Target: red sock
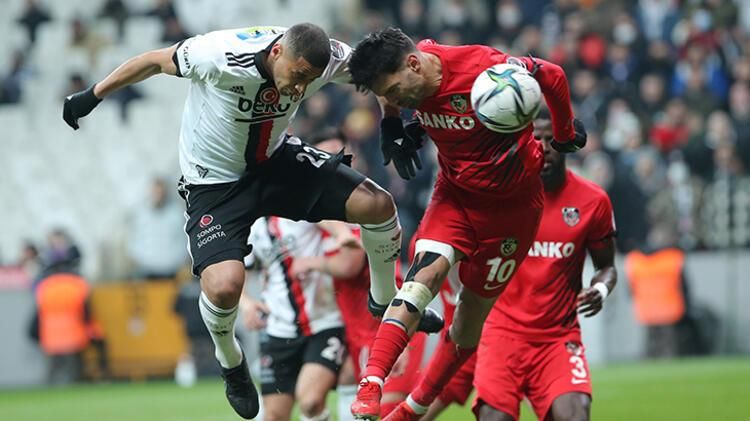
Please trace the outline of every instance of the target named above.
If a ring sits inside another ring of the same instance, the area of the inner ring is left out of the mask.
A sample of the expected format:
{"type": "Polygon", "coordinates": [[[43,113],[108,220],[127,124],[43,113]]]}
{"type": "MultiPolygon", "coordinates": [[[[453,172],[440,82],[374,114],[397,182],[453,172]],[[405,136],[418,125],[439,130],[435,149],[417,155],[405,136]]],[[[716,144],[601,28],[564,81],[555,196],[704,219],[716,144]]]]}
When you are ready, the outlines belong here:
{"type": "Polygon", "coordinates": [[[374,376],[383,379],[389,374],[395,362],[408,344],[409,336],[402,327],[391,323],[381,323],[373,342],[364,376],[374,376]]]}
{"type": "Polygon", "coordinates": [[[451,340],[447,331],[439,343],[429,364],[421,380],[415,389],[411,394],[411,398],[419,405],[428,406],[432,403],[445,386],[456,373],[465,361],[476,351],[476,347],[468,348],[460,348],[451,340]]]}
{"type": "Polygon", "coordinates": [[[380,418],[384,418],[394,410],[396,409],[396,408],[399,404],[399,402],[382,402],[380,408],[380,418]]]}

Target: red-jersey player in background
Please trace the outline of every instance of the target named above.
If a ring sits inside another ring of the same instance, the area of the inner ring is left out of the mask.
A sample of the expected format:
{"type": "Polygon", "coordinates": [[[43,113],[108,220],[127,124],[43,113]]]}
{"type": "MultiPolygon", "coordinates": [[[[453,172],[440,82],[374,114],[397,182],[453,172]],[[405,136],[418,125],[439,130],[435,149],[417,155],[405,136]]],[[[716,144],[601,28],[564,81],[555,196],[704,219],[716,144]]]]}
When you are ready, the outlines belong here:
{"type": "MultiPolygon", "coordinates": [[[[591,386],[576,311],[591,317],[600,311],[604,300],[616,284],[614,233],[615,229],[610,200],[601,188],[566,170],[564,156],[550,147],[552,132],[549,117],[541,115],[535,122],[535,137],[543,143],[545,160],[542,175],[545,191],[544,213],[533,245],[527,258],[516,274],[513,282],[495,304],[485,324],[478,354],[481,359],[477,366],[476,383],[479,390],[475,411],[481,420],[513,420],[518,418],[520,402],[526,395],[540,420],[588,420],[591,397],[591,386]],[[596,272],[589,288],[583,289],[581,277],[587,251],[591,256],[596,272]]],[[[471,392],[475,358],[466,362],[432,405],[423,420],[432,420],[451,402],[463,403],[471,392]]],[[[450,275],[440,296],[449,296],[455,285],[450,275]]],[[[444,300],[449,309],[451,300],[444,300]]],[[[450,312],[446,310],[446,322],[450,312]]]]}
{"type": "MultiPolygon", "coordinates": [[[[384,118],[381,124],[381,147],[387,164],[392,160],[402,178],[410,179],[420,166],[417,150],[425,131],[437,146],[440,169],[432,197],[417,234],[416,254],[403,285],[384,313],[352,411],[357,419],[375,419],[378,415],[383,381],[416,328],[426,306],[438,292],[451,266],[460,261],[459,273],[463,283],[452,325],[440,342],[422,380],[404,404],[391,414],[392,419],[416,419],[422,414],[462,363],[475,352],[486,316],[532,244],[542,214],[543,190],[539,174],[542,167],[542,147],[533,139],[532,126],[510,135],[491,132],[478,121],[469,101],[473,81],[481,72],[495,64],[508,62],[523,66],[534,73],[552,113],[555,148],[573,152],[585,144],[585,132],[581,124],[573,119],[566,76],[559,66],[540,60],[511,57],[492,48],[479,45],[454,47],[439,45],[429,40],[415,44],[400,29],[388,28],[370,34],[358,45],[349,62],[349,69],[356,87],[374,92],[384,104],[384,118]],[[405,129],[398,115],[400,107],[414,108],[422,127],[412,124],[405,129]]],[[[373,282],[373,291],[380,287],[373,282]]]]}
{"type": "Polygon", "coordinates": [[[565,158],[550,147],[552,136],[549,121],[537,124],[537,131],[545,149],[545,167],[543,171],[545,190],[545,210],[540,227],[526,261],[516,274],[517,279],[500,298],[487,319],[479,346],[475,380],[478,395],[473,409],[480,420],[518,420],[520,401],[526,396],[540,420],[588,420],[592,390],[577,313],[590,317],[601,311],[605,299],[616,285],[615,254],[615,226],[611,203],[608,196],[599,186],[565,169],[565,158]],[[588,288],[582,287],[582,273],[587,251],[596,271],[588,288]]]}

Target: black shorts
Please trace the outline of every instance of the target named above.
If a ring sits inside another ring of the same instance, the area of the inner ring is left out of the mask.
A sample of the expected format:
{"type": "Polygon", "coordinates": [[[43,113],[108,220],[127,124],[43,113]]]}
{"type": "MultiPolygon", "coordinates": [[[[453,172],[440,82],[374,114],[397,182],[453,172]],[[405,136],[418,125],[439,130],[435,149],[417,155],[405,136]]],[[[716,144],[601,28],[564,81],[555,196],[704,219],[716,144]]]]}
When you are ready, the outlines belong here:
{"type": "Polygon", "coordinates": [[[300,142],[297,138],[290,138],[266,161],[234,182],[204,185],[189,185],[181,181],[177,188],[187,205],[187,221],[185,230],[189,238],[189,250],[193,263],[193,273],[199,276],[208,265],[228,260],[242,260],[250,251],[247,242],[251,227],[255,220],[264,216],[277,216],[289,219],[316,222],[324,219],[346,221],[346,202],[353,190],[365,180],[364,176],[348,166],[348,157],[342,153],[331,155],[300,142]]]}
{"type": "Polygon", "coordinates": [[[344,353],[344,328],[331,328],[308,337],[300,337],[292,339],[279,338],[267,335],[263,337],[260,344],[261,364],[261,391],[263,395],[278,393],[290,394],[294,395],[297,379],[303,365],[307,363],[317,363],[329,368],[336,376],[342,364],[344,353]]]}

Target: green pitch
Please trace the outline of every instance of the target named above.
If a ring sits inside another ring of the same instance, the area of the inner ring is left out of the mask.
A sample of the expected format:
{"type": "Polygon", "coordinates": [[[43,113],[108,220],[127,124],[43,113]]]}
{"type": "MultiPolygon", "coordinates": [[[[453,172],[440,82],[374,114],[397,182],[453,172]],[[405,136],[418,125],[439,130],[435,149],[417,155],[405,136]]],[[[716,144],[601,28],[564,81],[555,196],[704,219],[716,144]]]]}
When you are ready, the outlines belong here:
{"type": "MultiPolygon", "coordinates": [[[[750,420],[750,359],[702,359],[643,363],[612,366],[593,370],[595,394],[592,419],[600,420],[750,420]]],[[[223,421],[236,420],[224,399],[222,385],[217,382],[203,382],[190,389],[181,389],[166,381],[138,384],[87,385],[67,388],[20,391],[0,390],[0,420],[18,421],[33,420],[78,421],[100,420],[113,421],[223,421]]],[[[451,407],[440,420],[469,420],[473,418],[468,408],[451,407]]],[[[524,406],[522,420],[533,420],[531,412],[524,406]]]]}

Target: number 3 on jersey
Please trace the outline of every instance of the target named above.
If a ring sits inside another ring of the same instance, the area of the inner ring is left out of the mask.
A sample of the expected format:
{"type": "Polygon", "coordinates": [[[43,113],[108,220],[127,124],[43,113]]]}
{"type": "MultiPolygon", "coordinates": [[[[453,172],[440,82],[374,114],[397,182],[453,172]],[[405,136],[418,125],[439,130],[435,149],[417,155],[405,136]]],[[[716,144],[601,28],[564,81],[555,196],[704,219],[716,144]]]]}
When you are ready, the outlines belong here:
{"type": "Polygon", "coordinates": [[[486,264],[491,267],[490,268],[484,287],[485,290],[493,290],[502,287],[511,277],[515,271],[516,265],[516,260],[512,259],[504,260],[500,257],[487,260],[486,264]]]}

